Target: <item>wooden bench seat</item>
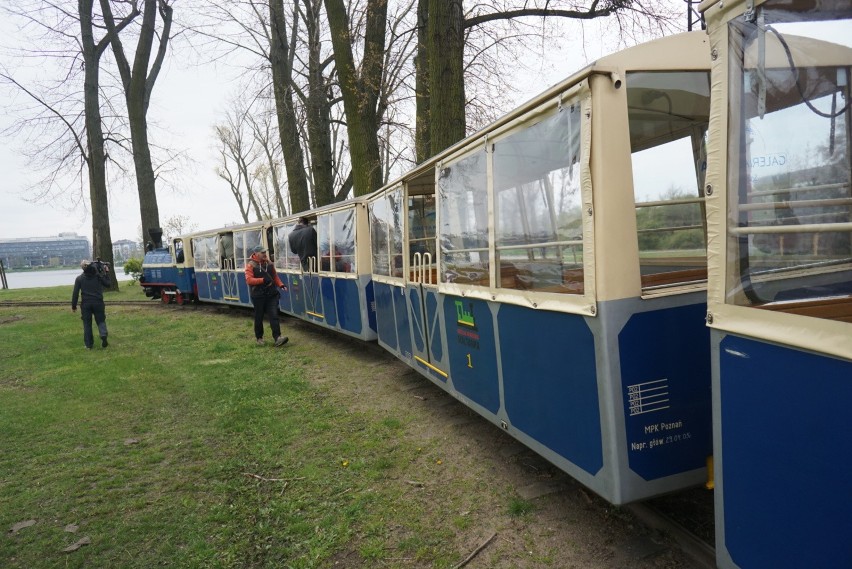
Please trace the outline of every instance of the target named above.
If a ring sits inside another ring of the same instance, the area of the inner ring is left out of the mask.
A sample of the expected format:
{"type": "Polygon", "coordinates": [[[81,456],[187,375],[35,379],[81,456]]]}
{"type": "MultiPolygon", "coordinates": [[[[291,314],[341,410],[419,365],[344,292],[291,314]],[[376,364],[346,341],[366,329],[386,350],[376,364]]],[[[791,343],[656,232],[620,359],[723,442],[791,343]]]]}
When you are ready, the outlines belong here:
{"type": "Polygon", "coordinates": [[[852,323],[852,295],[844,296],[800,301],[780,302],[755,306],[762,309],[801,315],[840,321],[852,323]]]}
{"type": "Polygon", "coordinates": [[[641,275],[641,280],[642,288],[672,285],[683,284],[707,280],[707,267],[700,267],[689,269],[641,275]]]}

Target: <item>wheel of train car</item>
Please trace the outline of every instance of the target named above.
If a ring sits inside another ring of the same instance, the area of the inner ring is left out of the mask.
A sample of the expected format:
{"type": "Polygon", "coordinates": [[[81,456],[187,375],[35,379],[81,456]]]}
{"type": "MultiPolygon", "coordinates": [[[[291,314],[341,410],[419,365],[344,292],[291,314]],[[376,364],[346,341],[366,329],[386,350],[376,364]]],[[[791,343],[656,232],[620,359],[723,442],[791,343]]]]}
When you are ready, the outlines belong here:
{"type": "Polygon", "coordinates": [[[182,306],[187,302],[186,298],[184,296],[180,291],[176,291],[175,297],[175,301],[177,305],[182,306]]]}
{"type": "Polygon", "coordinates": [[[169,295],[167,290],[163,287],[161,294],[161,300],[163,304],[168,304],[172,301],[171,295],[169,295]]]}

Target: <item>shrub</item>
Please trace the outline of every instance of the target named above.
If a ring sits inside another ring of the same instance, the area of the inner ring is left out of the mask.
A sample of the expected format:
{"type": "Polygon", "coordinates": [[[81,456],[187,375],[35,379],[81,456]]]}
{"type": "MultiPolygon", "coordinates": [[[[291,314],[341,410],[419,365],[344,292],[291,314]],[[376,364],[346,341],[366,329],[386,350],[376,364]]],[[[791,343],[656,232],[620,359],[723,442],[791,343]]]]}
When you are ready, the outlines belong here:
{"type": "Polygon", "coordinates": [[[142,275],[142,260],[137,258],[130,258],[125,262],[124,267],[124,273],[131,276],[131,282],[135,284],[139,280],[142,275]]]}

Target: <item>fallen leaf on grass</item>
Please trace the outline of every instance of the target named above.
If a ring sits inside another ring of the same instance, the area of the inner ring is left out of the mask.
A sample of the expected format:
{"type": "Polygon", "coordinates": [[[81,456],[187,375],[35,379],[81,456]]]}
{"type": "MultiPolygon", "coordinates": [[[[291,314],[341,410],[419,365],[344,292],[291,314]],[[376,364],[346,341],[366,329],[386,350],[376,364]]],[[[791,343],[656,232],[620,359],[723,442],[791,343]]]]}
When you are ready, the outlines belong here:
{"type": "Polygon", "coordinates": [[[124,441],[124,445],[127,446],[140,443],[139,442],[139,440],[134,438],[129,438],[124,441]]]}
{"type": "Polygon", "coordinates": [[[37,523],[36,520],[28,520],[21,522],[17,523],[12,526],[8,533],[15,534],[22,529],[29,527],[37,523]]]}
{"type": "Polygon", "coordinates": [[[62,550],[63,552],[70,553],[76,551],[82,547],[91,544],[91,539],[87,535],[79,540],[75,543],[67,547],[62,550]]]}
{"type": "Polygon", "coordinates": [[[75,524],[69,524],[65,526],[64,531],[70,533],[75,533],[79,530],[79,526],[75,524]]]}

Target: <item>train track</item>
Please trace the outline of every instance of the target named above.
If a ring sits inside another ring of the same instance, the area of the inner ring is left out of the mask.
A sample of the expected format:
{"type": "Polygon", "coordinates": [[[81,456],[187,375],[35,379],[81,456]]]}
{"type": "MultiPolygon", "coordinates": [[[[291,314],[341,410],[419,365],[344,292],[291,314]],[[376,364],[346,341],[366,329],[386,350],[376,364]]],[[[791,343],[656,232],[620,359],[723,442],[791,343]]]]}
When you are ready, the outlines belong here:
{"type": "Polygon", "coordinates": [[[670,536],[678,545],[683,552],[694,561],[696,569],[716,569],[716,562],[715,547],[708,543],[677,520],[651,503],[645,501],[622,506],[646,526],[660,531],[670,536]]]}
{"type": "MultiPolygon", "coordinates": [[[[0,308],[9,307],[28,307],[51,306],[70,306],[69,301],[24,301],[0,301],[0,308]]],[[[110,301],[104,302],[108,306],[154,306],[158,305],[163,306],[162,303],[149,300],[147,301],[110,301]]]]}

